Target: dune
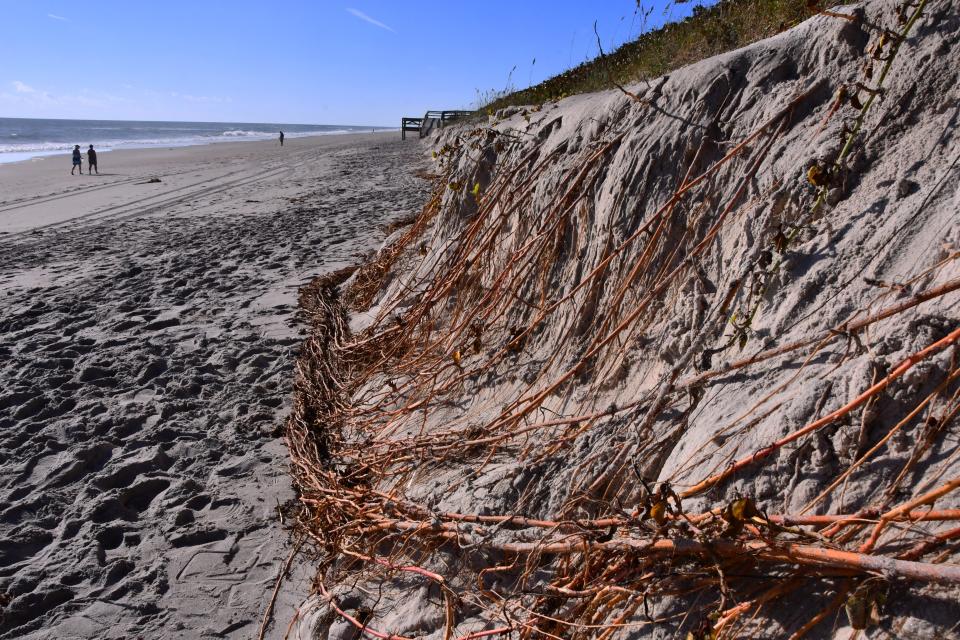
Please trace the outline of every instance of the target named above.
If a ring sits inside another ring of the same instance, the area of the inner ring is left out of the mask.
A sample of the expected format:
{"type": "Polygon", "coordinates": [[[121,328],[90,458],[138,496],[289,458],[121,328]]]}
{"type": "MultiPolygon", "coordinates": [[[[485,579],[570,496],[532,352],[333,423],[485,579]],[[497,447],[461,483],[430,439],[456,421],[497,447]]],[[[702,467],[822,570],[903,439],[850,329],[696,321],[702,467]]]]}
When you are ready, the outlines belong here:
{"type": "Polygon", "coordinates": [[[297,615],[300,638],[580,638],[851,637],[869,627],[869,637],[957,637],[960,577],[956,548],[960,471],[956,445],[960,327],[960,219],[958,203],[958,13],[948,1],[903,6],[880,0],[835,9],[761,42],[628,87],[500,112],[432,134],[434,194],[414,224],[393,234],[373,261],[353,273],[327,274],[301,292],[301,307],[312,325],[298,364],[296,403],[286,430],[302,505],[298,531],[319,555],[316,595],[297,615]]]}

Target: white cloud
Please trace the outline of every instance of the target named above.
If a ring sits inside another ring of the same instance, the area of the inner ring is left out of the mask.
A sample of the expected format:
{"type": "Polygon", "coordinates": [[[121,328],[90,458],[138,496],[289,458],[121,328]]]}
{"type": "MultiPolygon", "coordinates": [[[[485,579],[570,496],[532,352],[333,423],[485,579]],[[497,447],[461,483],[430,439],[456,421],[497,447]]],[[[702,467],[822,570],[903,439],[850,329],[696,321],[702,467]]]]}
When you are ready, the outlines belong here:
{"type": "Polygon", "coordinates": [[[214,114],[231,108],[238,102],[228,95],[193,94],[167,89],[152,89],[136,87],[128,90],[120,84],[108,89],[92,86],[82,87],[44,86],[40,84],[30,84],[21,80],[0,79],[0,114],[18,117],[155,119],[175,117],[181,119],[200,119],[201,113],[210,119],[216,119],[214,114]]]}
{"type": "Polygon", "coordinates": [[[397,33],[394,29],[383,23],[354,8],[346,8],[346,11],[360,19],[376,26],[394,33],[397,33]]]}
{"type": "Polygon", "coordinates": [[[68,94],[55,94],[45,90],[37,89],[19,80],[15,80],[10,83],[13,89],[13,93],[0,93],[1,102],[16,105],[20,107],[41,110],[56,107],[74,108],[81,107],[94,107],[101,108],[111,105],[129,103],[128,99],[108,93],[85,88],[76,93],[68,94]]]}
{"type": "Polygon", "coordinates": [[[19,80],[14,80],[10,84],[13,88],[13,94],[3,93],[4,102],[12,102],[21,105],[31,107],[42,107],[56,104],[57,100],[46,91],[39,90],[19,80]]]}
{"type": "Polygon", "coordinates": [[[47,17],[48,17],[55,20],[62,21],[69,21],[68,18],[54,14],[48,12],[47,17]]]}

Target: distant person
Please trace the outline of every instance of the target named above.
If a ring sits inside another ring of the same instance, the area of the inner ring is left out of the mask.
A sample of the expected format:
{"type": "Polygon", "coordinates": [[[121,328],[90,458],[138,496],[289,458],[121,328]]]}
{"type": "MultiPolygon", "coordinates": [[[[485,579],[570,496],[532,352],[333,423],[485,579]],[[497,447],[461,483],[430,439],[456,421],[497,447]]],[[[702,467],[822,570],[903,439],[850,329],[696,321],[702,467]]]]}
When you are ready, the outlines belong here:
{"type": "Polygon", "coordinates": [[[96,171],[97,175],[99,175],[97,164],[97,155],[92,144],[91,143],[87,152],[88,166],[88,175],[96,171]]]}
{"type": "Polygon", "coordinates": [[[80,175],[82,175],[82,156],[79,145],[75,145],[72,154],[72,164],[71,175],[75,175],[74,171],[79,168],[80,175]]]}
{"type": "Polygon", "coordinates": [[[281,130],[279,133],[279,138],[280,146],[282,147],[284,143],[284,134],[281,130]]]}

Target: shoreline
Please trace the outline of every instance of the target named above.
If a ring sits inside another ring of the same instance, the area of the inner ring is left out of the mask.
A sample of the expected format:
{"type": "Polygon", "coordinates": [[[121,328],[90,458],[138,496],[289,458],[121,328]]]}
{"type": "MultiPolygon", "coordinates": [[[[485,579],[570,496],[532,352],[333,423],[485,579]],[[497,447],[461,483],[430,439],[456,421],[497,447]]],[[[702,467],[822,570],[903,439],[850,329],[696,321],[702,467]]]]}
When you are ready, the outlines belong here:
{"type": "MultiPolygon", "coordinates": [[[[70,175],[70,155],[41,157],[28,162],[0,164],[0,178],[5,188],[0,195],[0,240],[6,236],[63,224],[76,217],[91,221],[114,216],[125,210],[134,215],[140,206],[153,207],[189,200],[192,194],[202,193],[215,184],[217,189],[234,184],[242,185],[245,180],[270,181],[275,172],[278,179],[286,170],[287,165],[306,162],[319,153],[318,160],[327,156],[325,150],[341,150],[356,145],[388,143],[394,138],[392,133],[356,133],[331,136],[312,136],[289,139],[283,148],[274,140],[231,142],[190,146],[116,150],[100,159],[99,174],[88,174],[84,163],[84,175],[70,175]],[[147,182],[159,178],[159,183],[147,182]]],[[[239,210],[256,209],[257,203],[240,202],[239,210]]]]}
{"type": "MultiPolygon", "coordinates": [[[[98,154],[114,153],[118,151],[133,151],[171,149],[169,150],[187,147],[205,147],[215,145],[261,142],[277,142],[277,137],[251,137],[248,139],[219,139],[213,138],[205,142],[185,142],[179,143],[173,142],[161,144],[132,144],[114,147],[106,146],[96,149],[98,154]]],[[[71,149],[0,152],[0,165],[14,164],[39,160],[44,158],[71,155],[71,149]]],[[[371,131],[343,130],[333,130],[328,132],[290,133],[285,134],[286,142],[295,139],[348,135],[370,135],[382,133],[400,132],[399,128],[371,127],[371,131]]],[[[84,166],[86,166],[86,158],[84,154],[84,166]]],[[[82,149],[86,148],[81,144],[82,149]]]]}

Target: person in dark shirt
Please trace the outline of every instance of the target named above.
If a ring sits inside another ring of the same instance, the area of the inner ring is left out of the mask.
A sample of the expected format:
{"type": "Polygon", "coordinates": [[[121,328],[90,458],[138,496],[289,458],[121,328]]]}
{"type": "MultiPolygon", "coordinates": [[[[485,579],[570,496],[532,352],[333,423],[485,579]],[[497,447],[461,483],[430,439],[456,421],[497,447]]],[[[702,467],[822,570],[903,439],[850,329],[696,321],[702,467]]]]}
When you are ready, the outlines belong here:
{"type": "Polygon", "coordinates": [[[75,145],[72,154],[72,164],[71,175],[75,175],[73,171],[79,168],[80,172],[80,175],[82,175],[82,157],[79,145],[75,145]]]}
{"type": "Polygon", "coordinates": [[[279,138],[280,146],[283,146],[284,142],[284,134],[281,130],[279,133],[279,138]]]}
{"type": "Polygon", "coordinates": [[[95,170],[98,176],[99,174],[97,163],[97,155],[91,143],[87,152],[88,164],[88,174],[92,174],[95,170]]]}

